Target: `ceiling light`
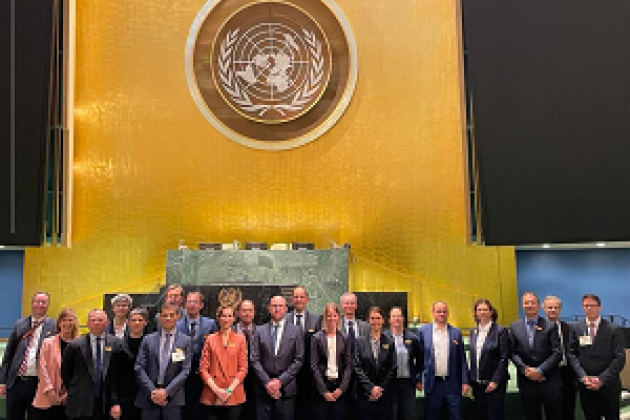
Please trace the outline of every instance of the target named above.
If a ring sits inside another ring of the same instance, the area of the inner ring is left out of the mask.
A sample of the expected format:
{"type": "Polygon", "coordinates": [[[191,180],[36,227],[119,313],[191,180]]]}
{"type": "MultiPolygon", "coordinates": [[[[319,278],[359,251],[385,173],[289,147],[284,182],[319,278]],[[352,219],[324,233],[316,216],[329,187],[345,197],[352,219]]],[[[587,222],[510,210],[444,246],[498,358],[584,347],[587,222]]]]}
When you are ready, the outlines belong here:
{"type": "Polygon", "coordinates": [[[599,242],[595,244],[597,245],[595,246],[600,247],[604,247],[607,245],[603,242],[599,242]]]}
{"type": "Polygon", "coordinates": [[[542,248],[547,249],[551,248],[550,244],[544,244],[543,243],[542,248]]]}

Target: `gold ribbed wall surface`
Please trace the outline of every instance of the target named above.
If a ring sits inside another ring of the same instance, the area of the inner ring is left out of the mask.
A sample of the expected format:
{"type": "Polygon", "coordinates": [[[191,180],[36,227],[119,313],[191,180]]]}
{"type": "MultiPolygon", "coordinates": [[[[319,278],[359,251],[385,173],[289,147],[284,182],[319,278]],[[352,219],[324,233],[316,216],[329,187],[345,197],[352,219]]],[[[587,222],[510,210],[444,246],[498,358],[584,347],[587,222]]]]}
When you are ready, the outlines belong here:
{"type": "Polygon", "coordinates": [[[273,242],[311,241],[324,248],[332,242],[352,244],[354,258],[350,275],[353,290],[410,291],[410,314],[428,320],[430,303],[440,298],[450,303],[452,323],[470,326],[473,298],[487,296],[501,307],[502,322],[517,317],[514,249],[467,246],[466,218],[467,192],[461,107],[460,67],[456,0],[337,1],[354,29],[359,51],[359,79],[352,103],[337,125],[320,139],[304,147],[284,152],[264,152],[245,148],[223,137],[204,119],[190,98],[184,74],[184,50],[190,24],[205,1],[79,0],[77,7],[76,133],[73,249],[50,248],[30,249],[26,253],[24,310],[31,293],[42,288],[51,292],[53,315],[64,305],[73,305],[84,317],[88,309],[100,305],[102,293],[121,291],[153,291],[164,282],[166,250],[175,248],[180,238],[190,245],[206,240],[228,242],[234,239],[273,242]]]}

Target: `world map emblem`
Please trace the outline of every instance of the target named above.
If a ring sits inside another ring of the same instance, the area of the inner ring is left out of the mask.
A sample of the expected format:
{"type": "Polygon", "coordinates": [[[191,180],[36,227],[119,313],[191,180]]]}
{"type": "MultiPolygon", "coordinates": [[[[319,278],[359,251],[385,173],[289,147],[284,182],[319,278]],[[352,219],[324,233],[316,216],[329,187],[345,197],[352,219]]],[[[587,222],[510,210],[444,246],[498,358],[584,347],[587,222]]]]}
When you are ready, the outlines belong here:
{"type": "Polygon", "coordinates": [[[187,78],[193,98],[204,115],[219,131],[236,141],[247,146],[271,150],[281,150],[299,146],[316,138],[331,127],[345,110],[356,80],[356,53],[354,43],[348,43],[348,31],[338,19],[339,9],[330,0],[264,0],[260,1],[232,0],[227,1],[211,0],[204,7],[193,24],[187,48],[187,78]]]}

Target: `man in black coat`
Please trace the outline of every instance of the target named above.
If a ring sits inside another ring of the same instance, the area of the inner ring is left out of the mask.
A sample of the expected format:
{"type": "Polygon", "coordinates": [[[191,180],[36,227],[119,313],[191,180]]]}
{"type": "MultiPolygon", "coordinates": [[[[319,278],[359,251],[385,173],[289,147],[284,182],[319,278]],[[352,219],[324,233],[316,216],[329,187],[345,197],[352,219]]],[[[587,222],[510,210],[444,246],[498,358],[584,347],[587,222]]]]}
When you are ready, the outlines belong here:
{"type": "Polygon", "coordinates": [[[562,353],[562,360],[559,365],[560,375],[562,383],[562,420],[574,420],[577,389],[577,382],[575,374],[568,360],[568,354],[572,351],[572,347],[575,343],[571,326],[565,322],[560,320],[562,305],[561,300],[555,296],[547,296],[544,300],[543,307],[547,320],[553,323],[557,326],[561,343],[562,353]]]}
{"type": "Polygon", "coordinates": [[[602,416],[607,420],[616,420],[620,418],[621,381],[619,375],[625,364],[625,352],[623,340],[618,327],[600,316],[601,306],[601,299],[595,294],[586,294],[582,299],[582,304],[586,319],[575,323],[572,327],[578,339],[578,345],[574,347],[574,353],[570,355],[570,362],[579,380],[579,390],[582,409],[586,420],[599,420],[602,416]]]}
{"type": "Polygon", "coordinates": [[[46,316],[50,300],[50,296],[45,292],[37,292],[32,296],[31,305],[31,315],[17,321],[13,329],[6,347],[0,370],[0,397],[6,397],[6,412],[8,420],[23,420],[27,411],[29,419],[34,416],[32,405],[38,383],[38,367],[39,351],[43,340],[56,334],[57,330],[56,320],[46,316]]]}
{"type": "Polygon", "coordinates": [[[87,326],[90,332],[69,343],[62,356],[61,371],[62,382],[67,391],[67,399],[65,413],[70,419],[90,419],[97,420],[120,417],[121,411],[118,399],[118,393],[113,379],[116,368],[109,362],[120,359],[118,353],[122,352],[122,344],[116,337],[104,332],[108,322],[107,314],[101,309],[93,309],[88,315],[87,326]]]}
{"type": "Polygon", "coordinates": [[[562,353],[559,335],[556,325],[539,316],[540,304],[538,297],[533,292],[525,292],[522,296],[522,306],[525,318],[514,321],[510,327],[510,345],[512,355],[511,359],[517,370],[517,381],[525,418],[529,420],[541,420],[543,407],[545,412],[545,419],[562,419],[562,386],[558,366],[562,358],[562,353]]]}

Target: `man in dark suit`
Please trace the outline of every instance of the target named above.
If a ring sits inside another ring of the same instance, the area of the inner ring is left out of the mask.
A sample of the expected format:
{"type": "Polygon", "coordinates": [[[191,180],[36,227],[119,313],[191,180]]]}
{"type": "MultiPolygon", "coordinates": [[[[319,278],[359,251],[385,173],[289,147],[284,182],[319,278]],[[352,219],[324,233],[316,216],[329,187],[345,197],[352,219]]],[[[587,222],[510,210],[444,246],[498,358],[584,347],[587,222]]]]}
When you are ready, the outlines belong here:
{"type": "Polygon", "coordinates": [[[65,412],[67,417],[73,419],[85,419],[104,420],[110,417],[117,418],[121,417],[121,410],[118,399],[118,392],[114,378],[116,369],[109,361],[120,360],[119,354],[122,350],[122,343],[114,336],[104,332],[108,322],[107,314],[101,309],[93,309],[88,315],[87,325],[89,332],[68,344],[62,356],[61,371],[61,376],[64,388],[68,391],[65,412]]]}
{"type": "Polygon", "coordinates": [[[623,340],[618,327],[600,316],[601,308],[601,300],[596,294],[586,294],[582,299],[582,304],[586,319],[572,325],[579,342],[574,348],[575,352],[569,356],[570,362],[579,380],[579,389],[581,405],[586,420],[599,420],[602,416],[607,420],[616,420],[620,418],[621,381],[619,375],[625,364],[625,352],[623,340]]]}
{"type": "Polygon", "coordinates": [[[136,360],[134,369],[139,386],[139,390],[136,400],[136,405],[142,409],[142,420],[179,420],[183,419],[181,407],[185,405],[184,383],[190,372],[192,356],[190,336],[177,331],[176,323],[179,318],[178,307],[166,302],[161,308],[160,317],[161,329],[157,332],[150,334],[143,339],[136,360]]]}
{"type": "MultiPolygon", "coordinates": [[[[233,325],[233,331],[244,334],[247,342],[248,354],[251,354],[251,345],[252,337],[255,331],[256,326],[253,322],[255,315],[255,308],[252,300],[244,300],[239,304],[238,313],[239,321],[233,325]]],[[[255,419],[256,415],[256,410],[254,388],[255,374],[251,362],[248,365],[248,372],[243,382],[246,396],[246,400],[243,404],[240,412],[239,419],[246,420],[255,419]]]]}
{"type": "Polygon", "coordinates": [[[31,315],[17,321],[8,340],[0,369],[0,397],[6,397],[6,412],[8,420],[23,420],[27,411],[29,419],[34,417],[32,404],[38,384],[38,367],[39,351],[43,340],[57,333],[56,320],[46,317],[50,299],[49,293],[43,292],[37,292],[32,296],[31,305],[31,315]]]}
{"type": "MultiPolygon", "coordinates": [[[[186,314],[186,310],[183,308],[184,298],[184,290],[182,286],[178,284],[170,284],[167,288],[165,297],[164,302],[177,307],[179,319],[183,319],[186,314]]],[[[156,331],[161,328],[161,324],[160,313],[156,313],[154,320],[154,325],[152,325],[151,331],[156,331]]]]}
{"type": "Polygon", "coordinates": [[[183,409],[183,414],[185,419],[200,419],[203,415],[203,408],[200,402],[201,393],[203,389],[203,384],[199,374],[199,366],[200,358],[206,336],[219,330],[214,320],[210,318],[202,316],[200,313],[204,306],[204,298],[200,291],[192,291],[187,294],[185,306],[186,310],[186,315],[178,320],[176,324],[176,330],[190,336],[191,340],[192,353],[191,370],[186,380],[185,387],[185,395],[186,403],[183,409]]]}
{"type": "Polygon", "coordinates": [[[418,336],[424,344],[424,366],[422,386],[426,396],[426,420],[436,420],[440,418],[443,407],[447,408],[450,420],[459,420],[463,417],[461,412],[462,394],[469,392],[469,381],[465,350],[461,331],[447,323],[448,315],[448,308],[446,302],[438,301],[432,305],[433,323],[424,325],[418,329],[418,336]]]}
{"type": "Polygon", "coordinates": [[[546,296],[543,302],[543,307],[547,320],[555,324],[558,329],[562,352],[562,360],[559,365],[560,374],[562,385],[562,420],[574,420],[575,416],[575,411],[577,387],[577,380],[574,372],[569,363],[568,356],[576,342],[570,325],[560,319],[562,304],[561,300],[555,296],[546,296]]]}
{"type": "MultiPolygon", "coordinates": [[[[340,329],[347,337],[354,357],[356,341],[357,337],[368,337],[370,333],[370,328],[367,322],[356,317],[357,301],[356,295],[350,292],[346,292],[340,298],[340,304],[343,314],[340,323],[340,329]]],[[[350,382],[350,387],[348,391],[347,408],[347,414],[348,420],[353,420],[358,419],[358,403],[355,397],[356,393],[356,376],[353,370],[353,375],[350,382]]]]}
{"type": "Polygon", "coordinates": [[[255,384],[256,402],[256,420],[293,420],[295,412],[295,399],[298,390],[296,378],[304,360],[304,344],[302,332],[298,326],[289,323],[284,319],[287,309],[285,298],[275,295],[270,301],[268,309],[272,320],[267,324],[257,327],[256,332],[252,338],[250,361],[258,379],[255,384]]]}
{"type": "Polygon", "coordinates": [[[292,302],[294,309],[285,315],[285,318],[288,323],[298,326],[302,331],[304,339],[304,362],[297,376],[298,393],[296,399],[296,417],[305,420],[310,420],[312,417],[311,402],[315,396],[315,391],[313,385],[313,380],[312,371],[310,367],[310,342],[311,338],[321,327],[322,316],[310,312],[306,309],[309,299],[308,292],[304,286],[298,286],[293,289],[292,296],[292,302]]]}
{"type": "Polygon", "coordinates": [[[543,407],[546,419],[562,419],[562,384],[558,366],[562,358],[562,353],[559,335],[556,325],[539,316],[540,303],[538,298],[533,292],[525,292],[522,296],[522,306],[525,318],[513,322],[510,327],[510,344],[513,362],[517,370],[517,381],[524,414],[527,420],[541,420],[543,407]]]}

